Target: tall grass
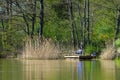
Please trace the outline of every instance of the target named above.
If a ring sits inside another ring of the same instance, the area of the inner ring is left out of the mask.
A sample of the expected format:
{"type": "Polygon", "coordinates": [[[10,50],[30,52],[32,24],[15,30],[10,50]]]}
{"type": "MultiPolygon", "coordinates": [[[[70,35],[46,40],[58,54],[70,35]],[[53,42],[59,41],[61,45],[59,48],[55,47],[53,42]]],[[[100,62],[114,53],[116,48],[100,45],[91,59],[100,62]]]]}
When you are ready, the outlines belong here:
{"type": "Polygon", "coordinates": [[[40,38],[30,39],[32,38],[27,38],[25,44],[22,56],[22,58],[33,59],[56,59],[61,57],[60,53],[62,53],[60,51],[55,45],[52,40],[49,39],[49,40],[46,39],[41,42],[39,39],[40,38]]]}
{"type": "Polygon", "coordinates": [[[108,47],[102,51],[101,55],[100,56],[101,59],[107,60],[111,60],[115,58],[116,54],[115,48],[112,46],[110,46],[108,47]]]}

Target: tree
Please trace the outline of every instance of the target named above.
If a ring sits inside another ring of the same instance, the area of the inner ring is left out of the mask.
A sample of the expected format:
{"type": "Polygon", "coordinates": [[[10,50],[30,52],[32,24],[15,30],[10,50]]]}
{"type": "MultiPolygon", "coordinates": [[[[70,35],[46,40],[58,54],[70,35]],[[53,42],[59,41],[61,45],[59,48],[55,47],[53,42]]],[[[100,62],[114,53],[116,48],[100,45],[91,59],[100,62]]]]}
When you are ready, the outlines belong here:
{"type": "Polygon", "coordinates": [[[39,15],[40,21],[40,26],[39,35],[42,39],[43,35],[43,31],[44,21],[44,0],[40,0],[40,9],[41,7],[40,12],[40,17],[39,15]]]}
{"type": "Polygon", "coordinates": [[[117,21],[116,24],[115,35],[115,39],[119,38],[120,36],[119,37],[120,31],[120,9],[118,9],[117,21]]]}
{"type": "Polygon", "coordinates": [[[22,13],[22,16],[24,20],[26,25],[26,29],[24,31],[28,34],[26,35],[30,35],[29,23],[27,19],[27,14],[26,16],[24,12],[23,11],[23,10],[18,1],[16,1],[16,4],[18,8],[19,8],[21,13],[22,13]]]}
{"type": "Polygon", "coordinates": [[[69,0],[68,4],[69,2],[69,12],[71,24],[72,30],[72,34],[71,32],[72,36],[72,42],[74,46],[75,49],[76,45],[76,40],[75,29],[75,25],[73,13],[72,2],[72,0],[69,0]]]}
{"type": "Polygon", "coordinates": [[[31,36],[33,39],[34,31],[35,24],[36,18],[36,0],[34,0],[33,8],[33,12],[32,21],[32,27],[31,36]]]}

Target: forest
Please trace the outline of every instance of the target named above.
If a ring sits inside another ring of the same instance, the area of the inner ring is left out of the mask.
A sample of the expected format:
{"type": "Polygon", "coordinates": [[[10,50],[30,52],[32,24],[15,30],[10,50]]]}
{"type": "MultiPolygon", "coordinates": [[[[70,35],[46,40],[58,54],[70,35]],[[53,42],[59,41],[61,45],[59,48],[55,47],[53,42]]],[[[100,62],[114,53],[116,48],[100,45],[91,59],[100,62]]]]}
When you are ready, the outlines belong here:
{"type": "MultiPolygon", "coordinates": [[[[102,53],[104,53],[108,52],[108,55],[110,55],[111,50],[114,54],[115,57],[116,53],[119,57],[120,53],[120,0],[0,0],[0,57],[12,56],[17,57],[18,55],[25,54],[30,57],[34,55],[38,57],[42,57],[47,55],[51,55],[59,57],[62,53],[66,53],[66,54],[70,53],[80,47],[84,49],[84,54],[89,54],[93,52],[97,52],[98,56],[102,53]],[[55,53],[57,54],[52,54],[55,53]]],[[[112,55],[111,53],[112,57],[113,59],[113,53],[112,55]]]]}

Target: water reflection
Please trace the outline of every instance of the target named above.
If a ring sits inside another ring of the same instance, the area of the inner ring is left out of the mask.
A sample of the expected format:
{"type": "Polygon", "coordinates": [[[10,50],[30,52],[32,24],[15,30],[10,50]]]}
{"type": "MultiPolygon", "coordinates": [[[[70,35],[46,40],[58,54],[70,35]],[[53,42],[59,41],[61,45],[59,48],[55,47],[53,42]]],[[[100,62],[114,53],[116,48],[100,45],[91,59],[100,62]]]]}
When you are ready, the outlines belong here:
{"type": "Polygon", "coordinates": [[[116,74],[119,74],[115,72],[118,71],[116,69],[115,62],[113,61],[98,61],[92,60],[94,61],[82,61],[78,62],[78,73],[79,77],[78,75],[79,79],[80,80],[118,80],[116,78],[116,74]]]}
{"type": "Polygon", "coordinates": [[[77,64],[75,67],[76,62],[77,63],[76,61],[72,61],[71,63],[71,61],[57,60],[27,60],[26,62],[26,60],[22,62],[24,67],[23,66],[24,74],[24,80],[75,80],[73,79],[78,80],[76,79],[77,77],[75,76],[77,72],[77,64]]]}
{"type": "Polygon", "coordinates": [[[21,80],[22,74],[22,63],[21,65],[20,61],[12,60],[7,60],[9,59],[4,60],[0,59],[0,80],[21,80]]]}
{"type": "Polygon", "coordinates": [[[116,80],[120,80],[120,75],[119,77],[120,71],[120,60],[119,60],[117,61],[116,62],[116,69],[115,72],[116,70],[115,76],[116,74],[116,80]]]}
{"type": "Polygon", "coordinates": [[[115,62],[113,61],[101,61],[102,65],[101,63],[101,70],[103,71],[102,76],[107,79],[112,80],[116,80],[115,77],[115,62]]]}
{"type": "Polygon", "coordinates": [[[120,72],[120,67],[116,66],[115,62],[113,61],[97,61],[99,60],[88,61],[70,60],[0,60],[0,80],[119,80],[120,78],[119,74],[120,72]]]}
{"type": "Polygon", "coordinates": [[[78,64],[78,78],[79,76],[78,80],[93,80],[92,77],[92,63],[94,63],[94,61],[79,61],[78,64]]]}

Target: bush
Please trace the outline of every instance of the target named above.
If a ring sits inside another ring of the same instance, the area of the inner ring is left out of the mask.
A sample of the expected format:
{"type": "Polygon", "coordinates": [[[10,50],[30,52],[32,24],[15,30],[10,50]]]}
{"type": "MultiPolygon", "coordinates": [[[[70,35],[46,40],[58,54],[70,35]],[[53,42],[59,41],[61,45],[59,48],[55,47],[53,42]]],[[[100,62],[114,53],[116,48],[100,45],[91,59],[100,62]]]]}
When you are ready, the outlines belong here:
{"type": "Polygon", "coordinates": [[[90,45],[86,45],[85,50],[85,54],[89,55],[93,52],[97,52],[95,51],[97,50],[95,46],[90,45]]]}
{"type": "Polygon", "coordinates": [[[115,46],[118,47],[120,47],[120,39],[117,39],[115,42],[115,46]]]}

